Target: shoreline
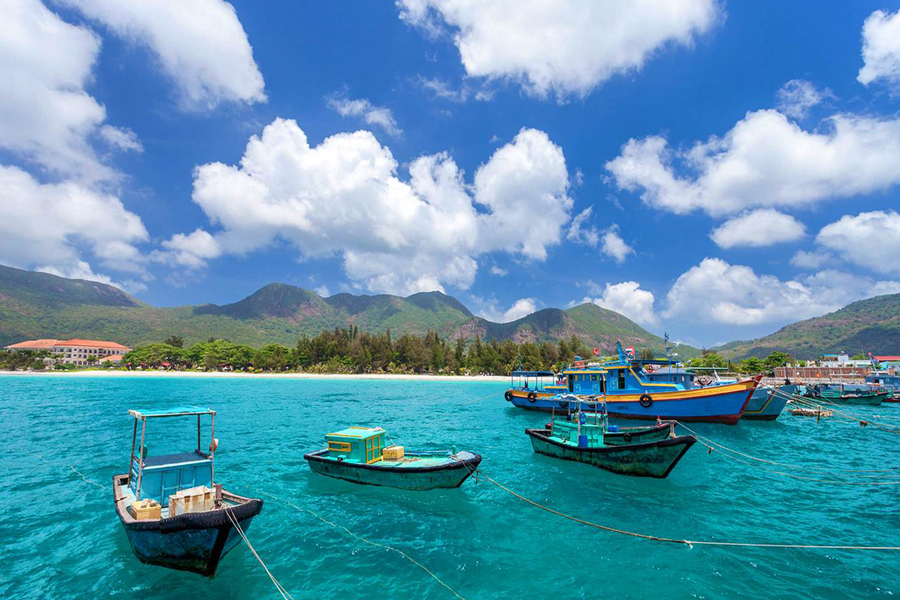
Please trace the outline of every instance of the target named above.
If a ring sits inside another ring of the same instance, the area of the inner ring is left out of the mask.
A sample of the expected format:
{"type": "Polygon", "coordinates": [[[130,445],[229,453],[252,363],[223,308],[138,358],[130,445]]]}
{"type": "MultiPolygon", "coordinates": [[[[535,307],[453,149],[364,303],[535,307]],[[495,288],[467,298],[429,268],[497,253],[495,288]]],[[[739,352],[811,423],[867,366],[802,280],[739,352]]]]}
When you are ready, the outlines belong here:
{"type": "Polygon", "coordinates": [[[175,371],[117,371],[87,370],[84,371],[0,371],[0,376],[36,377],[121,377],[221,378],[271,379],[275,378],[296,379],[340,379],[418,381],[487,382],[508,382],[509,376],[479,375],[475,376],[455,375],[377,374],[326,374],[304,373],[270,373],[175,371]]]}

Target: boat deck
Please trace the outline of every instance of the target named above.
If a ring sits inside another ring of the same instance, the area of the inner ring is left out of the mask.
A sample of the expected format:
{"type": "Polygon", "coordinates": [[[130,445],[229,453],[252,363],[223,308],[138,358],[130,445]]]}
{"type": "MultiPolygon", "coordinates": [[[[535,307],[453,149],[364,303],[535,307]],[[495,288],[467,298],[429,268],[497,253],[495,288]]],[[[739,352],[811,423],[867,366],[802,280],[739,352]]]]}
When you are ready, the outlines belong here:
{"type": "MultiPolygon", "coordinates": [[[[463,451],[455,454],[445,453],[407,453],[404,458],[396,460],[385,459],[372,463],[368,463],[367,467],[401,469],[419,469],[433,467],[438,467],[462,461],[472,461],[476,455],[463,451]]],[[[315,453],[318,457],[351,465],[361,465],[366,464],[354,459],[339,460],[340,454],[325,452],[315,453]]]]}

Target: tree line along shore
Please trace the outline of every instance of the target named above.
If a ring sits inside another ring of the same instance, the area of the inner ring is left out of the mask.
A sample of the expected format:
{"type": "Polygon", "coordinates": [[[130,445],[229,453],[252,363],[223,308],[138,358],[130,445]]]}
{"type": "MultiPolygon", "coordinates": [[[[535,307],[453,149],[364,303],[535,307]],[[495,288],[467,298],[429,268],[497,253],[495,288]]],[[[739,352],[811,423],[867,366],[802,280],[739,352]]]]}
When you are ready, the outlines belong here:
{"type": "MultiPolygon", "coordinates": [[[[315,336],[301,336],[293,348],[275,343],[256,348],[222,339],[214,339],[184,347],[182,337],[172,336],[163,341],[139,346],[124,355],[117,364],[94,364],[90,366],[111,369],[154,369],[263,372],[299,372],[329,374],[408,374],[463,375],[469,374],[506,375],[515,369],[559,371],[578,357],[593,357],[592,349],[575,335],[553,342],[482,341],[478,336],[468,343],[461,338],[451,341],[429,332],[422,336],[406,334],[394,339],[389,330],[379,334],[361,332],[354,326],[323,332],[315,336]]],[[[766,373],[791,361],[791,356],[775,351],[765,359],[751,358],[738,362],[727,361],[714,352],[704,352],[704,356],[689,361],[690,366],[723,368],[742,373],[766,373]]],[[[52,363],[52,355],[43,351],[2,351],[0,355],[0,370],[79,370],[84,367],[52,363]]],[[[654,358],[650,349],[637,349],[640,358],[654,358]]]]}

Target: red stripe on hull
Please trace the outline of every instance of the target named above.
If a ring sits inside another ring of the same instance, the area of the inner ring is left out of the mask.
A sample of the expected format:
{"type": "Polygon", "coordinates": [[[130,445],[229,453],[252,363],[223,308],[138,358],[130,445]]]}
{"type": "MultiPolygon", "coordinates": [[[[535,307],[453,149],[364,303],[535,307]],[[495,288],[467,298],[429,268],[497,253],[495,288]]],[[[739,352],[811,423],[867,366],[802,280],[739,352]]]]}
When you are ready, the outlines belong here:
{"type": "Polygon", "coordinates": [[[711,423],[731,425],[736,425],[741,418],[741,414],[731,415],[697,416],[691,417],[669,416],[659,415],[647,416],[609,412],[609,416],[611,417],[629,420],[649,420],[656,421],[658,418],[662,420],[674,420],[687,423],[711,423]]]}

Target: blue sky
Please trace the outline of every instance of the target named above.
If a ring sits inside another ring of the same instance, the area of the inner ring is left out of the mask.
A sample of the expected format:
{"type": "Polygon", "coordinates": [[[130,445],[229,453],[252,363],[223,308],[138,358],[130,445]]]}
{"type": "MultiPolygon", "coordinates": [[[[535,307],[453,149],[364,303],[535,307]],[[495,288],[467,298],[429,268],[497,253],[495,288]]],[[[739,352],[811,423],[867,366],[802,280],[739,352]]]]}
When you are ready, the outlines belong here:
{"type": "Polygon", "coordinates": [[[650,329],[699,346],[754,337],[871,295],[900,292],[900,216],[896,212],[900,177],[900,18],[897,3],[668,1],[645,13],[620,2],[465,2],[450,0],[345,3],[67,0],[15,0],[0,23],[0,76],[14,84],[0,92],[0,263],[116,283],[154,306],[232,302],[275,280],[331,294],[444,290],[486,317],[506,321],[540,308],[592,301],[625,314],[650,329]]]}

